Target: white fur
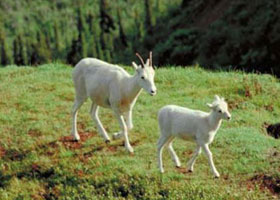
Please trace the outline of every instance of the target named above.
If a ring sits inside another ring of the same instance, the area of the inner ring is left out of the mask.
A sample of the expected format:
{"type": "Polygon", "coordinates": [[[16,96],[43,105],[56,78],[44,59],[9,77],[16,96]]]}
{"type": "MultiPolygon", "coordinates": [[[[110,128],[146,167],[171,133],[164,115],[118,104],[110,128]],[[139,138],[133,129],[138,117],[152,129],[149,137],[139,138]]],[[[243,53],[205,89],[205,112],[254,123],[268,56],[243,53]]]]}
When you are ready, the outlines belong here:
{"type": "Polygon", "coordinates": [[[178,168],[181,166],[180,161],[175,152],[172,146],[172,142],[175,137],[178,137],[185,140],[194,140],[197,144],[196,150],[194,154],[187,164],[188,170],[192,172],[196,158],[201,153],[201,149],[203,149],[207,157],[213,173],[215,177],[219,177],[219,174],[214,165],[211,152],[208,147],[214,139],[216,133],[220,126],[223,118],[229,120],[231,117],[230,113],[229,113],[227,104],[223,99],[216,95],[213,104],[207,104],[211,109],[210,113],[190,109],[173,105],[168,105],[160,109],[158,115],[158,119],[160,131],[161,134],[157,144],[158,152],[158,162],[159,168],[162,173],[164,172],[162,161],[162,152],[165,145],[167,145],[170,152],[173,160],[178,168]]]}
{"type": "Polygon", "coordinates": [[[149,61],[143,66],[137,65],[133,62],[133,66],[136,72],[133,76],[129,75],[124,69],[116,65],[110,64],[94,58],[84,58],[76,65],[73,71],[73,78],[76,94],[73,110],[73,119],[72,134],[76,140],[80,139],[77,129],[76,123],[77,119],[77,111],[88,97],[92,100],[91,113],[93,119],[96,123],[99,131],[106,141],[109,143],[110,139],[107,133],[99,119],[98,114],[99,106],[109,108],[111,108],[116,116],[122,130],[122,131],[114,136],[118,137],[124,135],[125,139],[125,147],[130,152],[134,152],[129,142],[128,135],[128,130],[133,129],[132,118],[132,109],[143,87],[152,96],[156,94],[156,88],[154,82],[154,71],[152,67],[148,65],[149,61]]]}

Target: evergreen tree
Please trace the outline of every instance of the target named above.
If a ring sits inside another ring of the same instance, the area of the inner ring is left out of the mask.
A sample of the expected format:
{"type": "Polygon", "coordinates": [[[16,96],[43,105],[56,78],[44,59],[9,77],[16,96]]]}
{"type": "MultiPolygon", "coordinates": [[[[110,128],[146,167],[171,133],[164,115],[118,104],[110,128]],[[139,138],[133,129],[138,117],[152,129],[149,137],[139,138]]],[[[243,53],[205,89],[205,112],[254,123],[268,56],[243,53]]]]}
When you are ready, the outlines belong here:
{"type": "Polygon", "coordinates": [[[12,63],[12,59],[7,46],[6,43],[6,38],[4,32],[0,31],[0,47],[1,45],[0,54],[1,57],[0,58],[1,60],[0,59],[0,64],[4,66],[12,63]]]}
{"type": "Polygon", "coordinates": [[[56,21],[55,20],[54,27],[54,38],[55,48],[53,52],[53,56],[55,59],[59,59],[60,58],[61,60],[61,52],[63,48],[61,40],[61,37],[58,25],[56,21]]]}
{"type": "Polygon", "coordinates": [[[78,12],[77,26],[78,32],[78,53],[80,58],[83,58],[87,56],[87,52],[86,41],[85,35],[87,31],[85,22],[81,7],[80,9],[79,7],[78,12]]]}
{"type": "Polygon", "coordinates": [[[146,31],[148,34],[152,34],[152,16],[151,5],[150,0],[145,0],[145,27],[146,31]]]}
{"type": "Polygon", "coordinates": [[[13,51],[14,61],[16,65],[26,65],[27,63],[27,57],[26,50],[24,46],[24,43],[22,39],[22,35],[20,34],[18,34],[14,41],[13,46],[13,51]]]}
{"type": "Polygon", "coordinates": [[[103,50],[107,49],[106,48],[105,35],[106,33],[110,33],[111,30],[115,30],[115,27],[113,19],[108,13],[108,4],[106,0],[100,0],[100,29],[101,27],[100,41],[102,49],[103,50]]]}
{"type": "Polygon", "coordinates": [[[37,50],[37,55],[36,53],[32,53],[35,54],[34,57],[35,59],[36,55],[38,60],[35,60],[35,63],[38,64],[46,63],[51,61],[51,52],[49,46],[48,48],[47,39],[43,32],[37,32],[37,41],[34,45],[36,52],[37,50]]]}
{"type": "Polygon", "coordinates": [[[120,12],[120,11],[118,8],[117,14],[118,18],[119,32],[119,36],[123,46],[126,47],[127,47],[127,38],[124,31],[122,24],[120,12]]]}
{"type": "Polygon", "coordinates": [[[78,45],[79,47],[78,41],[77,39],[73,39],[72,42],[70,50],[67,55],[67,63],[74,65],[77,63],[80,58],[78,52],[79,52],[79,48],[78,45]]]}

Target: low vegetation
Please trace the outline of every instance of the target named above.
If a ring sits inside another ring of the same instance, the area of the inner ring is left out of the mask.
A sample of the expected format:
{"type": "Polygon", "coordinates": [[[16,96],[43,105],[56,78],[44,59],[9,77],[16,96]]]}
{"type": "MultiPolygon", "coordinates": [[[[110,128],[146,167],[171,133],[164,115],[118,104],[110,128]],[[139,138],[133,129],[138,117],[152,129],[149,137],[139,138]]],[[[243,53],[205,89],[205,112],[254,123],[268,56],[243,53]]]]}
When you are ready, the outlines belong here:
{"type": "MultiPolygon", "coordinates": [[[[266,199],[277,198],[280,190],[279,181],[280,175],[279,170],[280,148],[279,141],[267,135],[263,123],[279,123],[280,107],[280,85],[277,79],[269,75],[247,74],[243,72],[211,72],[204,70],[197,66],[186,68],[176,68],[172,67],[158,69],[155,80],[159,92],[154,98],[143,92],[134,108],[134,128],[130,133],[130,139],[135,151],[134,155],[129,155],[123,146],[123,139],[113,141],[109,144],[105,144],[103,138],[97,134],[95,126],[89,114],[90,104],[88,100],[79,112],[78,129],[82,139],[79,143],[73,142],[71,136],[71,110],[74,98],[74,90],[71,78],[72,67],[59,64],[47,64],[35,68],[29,67],[19,68],[11,65],[0,70],[0,200],[15,199],[158,199],[266,199]],[[159,134],[156,116],[159,108],[167,104],[174,104],[207,111],[206,103],[211,102],[215,94],[223,95],[229,104],[232,120],[223,123],[211,147],[216,167],[222,176],[218,179],[213,178],[206,158],[204,154],[198,158],[194,173],[188,173],[185,168],[186,164],[195,148],[195,143],[175,140],[174,147],[182,163],[182,169],[176,169],[169,155],[164,153],[165,174],[160,174],[156,163],[156,144],[159,134]]],[[[119,130],[118,124],[110,110],[101,109],[100,118],[110,134],[119,130]]],[[[132,68],[128,68],[132,73],[132,68]]]]}

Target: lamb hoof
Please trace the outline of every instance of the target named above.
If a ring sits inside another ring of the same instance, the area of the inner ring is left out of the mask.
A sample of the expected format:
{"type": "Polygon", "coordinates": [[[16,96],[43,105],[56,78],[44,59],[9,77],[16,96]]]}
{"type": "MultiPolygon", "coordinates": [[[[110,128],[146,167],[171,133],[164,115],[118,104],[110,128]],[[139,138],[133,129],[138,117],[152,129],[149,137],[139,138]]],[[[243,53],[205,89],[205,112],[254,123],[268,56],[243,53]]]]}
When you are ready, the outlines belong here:
{"type": "Polygon", "coordinates": [[[130,146],[131,147],[126,147],[126,150],[131,154],[135,153],[134,152],[133,148],[130,146]]]}
{"type": "Polygon", "coordinates": [[[108,138],[106,141],[105,139],[105,143],[108,144],[111,142],[108,138]]]}
{"type": "Polygon", "coordinates": [[[113,135],[113,140],[116,140],[122,138],[123,134],[119,132],[115,133],[113,135]]]}
{"type": "Polygon", "coordinates": [[[194,171],[190,169],[189,170],[188,168],[188,172],[191,173],[194,171]]]}
{"type": "Polygon", "coordinates": [[[214,178],[217,179],[221,176],[218,174],[217,176],[216,174],[214,178]]]}
{"type": "Polygon", "coordinates": [[[174,166],[179,169],[181,168],[180,164],[179,166],[174,166]]]}

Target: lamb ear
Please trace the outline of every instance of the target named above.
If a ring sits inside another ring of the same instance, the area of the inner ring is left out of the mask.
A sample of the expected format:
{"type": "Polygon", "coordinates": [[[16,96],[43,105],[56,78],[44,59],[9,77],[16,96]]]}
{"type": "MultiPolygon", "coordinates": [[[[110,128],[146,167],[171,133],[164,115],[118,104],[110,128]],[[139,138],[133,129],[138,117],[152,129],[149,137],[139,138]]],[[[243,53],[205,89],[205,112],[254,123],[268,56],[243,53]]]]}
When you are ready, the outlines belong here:
{"type": "Polygon", "coordinates": [[[225,98],[223,97],[221,97],[221,101],[225,101],[225,98]]]}
{"type": "Polygon", "coordinates": [[[213,104],[207,103],[207,106],[212,109],[214,107],[213,104]]]}
{"type": "Polygon", "coordinates": [[[134,62],[132,62],[132,65],[135,70],[139,69],[138,68],[138,65],[134,62]]]}
{"type": "Polygon", "coordinates": [[[215,100],[219,101],[220,99],[221,98],[217,95],[213,96],[215,97],[215,100]]]}

